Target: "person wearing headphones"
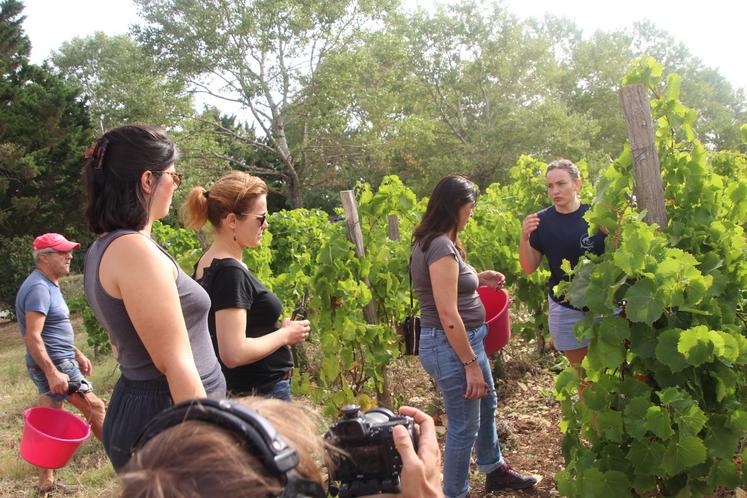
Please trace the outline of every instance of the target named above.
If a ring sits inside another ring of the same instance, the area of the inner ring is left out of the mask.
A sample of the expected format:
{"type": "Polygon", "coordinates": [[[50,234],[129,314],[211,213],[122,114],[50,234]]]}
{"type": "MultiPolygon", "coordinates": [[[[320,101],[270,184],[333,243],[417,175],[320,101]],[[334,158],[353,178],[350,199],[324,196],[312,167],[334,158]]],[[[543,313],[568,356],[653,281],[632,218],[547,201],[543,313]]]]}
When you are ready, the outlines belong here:
{"type": "MultiPolygon", "coordinates": [[[[325,457],[325,448],[331,448],[318,433],[319,423],[309,408],[297,402],[251,396],[237,400],[198,399],[187,401],[166,410],[150,422],[135,445],[135,450],[128,464],[119,476],[120,496],[128,498],[165,498],[209,496],[323,498],[327,496],[319,461],[331,465],[325,457]]],[[[397,495],[375,495],[411,498],[441,498],[440,470],[441,460],[433,419],[418,409],[402,406],[399,413],[412,417],[419,430],[419,442],[417,452],[405,427],[399,424],[393,428],[393,442],[402,459],[401,492],[397,495]]]]}

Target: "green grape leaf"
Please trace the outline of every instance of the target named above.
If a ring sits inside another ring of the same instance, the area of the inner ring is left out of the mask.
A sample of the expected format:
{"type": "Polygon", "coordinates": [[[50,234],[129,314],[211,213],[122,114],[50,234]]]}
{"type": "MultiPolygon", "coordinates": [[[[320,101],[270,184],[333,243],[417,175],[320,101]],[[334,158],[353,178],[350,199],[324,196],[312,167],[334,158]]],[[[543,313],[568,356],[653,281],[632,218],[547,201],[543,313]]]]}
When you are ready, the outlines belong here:
{"type": "Polygon", "coordinates": [[[669,405],[678,401],[689,400],[691,397],[680,389],[675,387],[668,387],[657,394],[662,403],[668,406],[669,405]]]}
{"type": "Polygon", "coordinates": [[[595,325],[598,333],[593,336],[588,349],[588,357],[591,367],[596,370],[607,368],[613,369],[619,367],[625,358],[625,340],[629,338],[630,332],[627,321],[619,317],[613,316],[604,318],[595,325]]]}
{"type": "Polygon", "coordinates": [[[604,439],[618,443],[622,442],[622,438],[624,433],[623,426],[623,418],[621,412],[610,410],[595,413],[595,421],[598,432],[600,432],[604,439]]]}
{"type": "Polygon", "coordinates": [[[701,439],[695,436],[691,436],[680,439],[673,439],[668,445],[662,465],[667,475],[672,476],[679,474],[687,469],[706,461],[706,448],[701,439]]]}
{"type": "Polygon", "coordinates": [[[613,471],[602,472],[598,469],[593,467],[583,471],[579,496],[601,497],[610,498],[629,498],[630,494],[631,483],[623,472],[613,470],[613,471]]]}
{"type": "Polygon", "coordinates": [[[714,463],[708,477],[709,484],[714,487],[719,486],[723,486],[729,489],[734,489],[739,485],[740,481],[737,471],[737,467],[733,462],[726,460],[722,460],[714,463]]]}
{"type": "Polygon", "coordinates": [[[585,304],[593,314],[602,314],[609,313],[609,310],[614,307],[617,300],[615,296],[618,289],[626,282],[627,278],[611,261],[607,260],[595,264],[588,279],[588,285],[584,292],[585,304]]]}
{"type": "Polygon", "coordinates": [[[652,391],[651,387],[645,382],[633,377],[627,376],[621,383],[619,388],[620,392],[625,398],[632,399],[639,397],[645,397],[649,399],[652,391]]]}
{"type": "Polygon", "coordinates": [[[738,339],[730,333],[717,331],[713,331],[713,333],[719,336],[722,342],[717,348],[716,354],[723,360],[731,364],[737,361],[739,358],[740,351],[738,339]]]}
{"type": "Polygon", "coordinates": [[[645,425],[646,429],[649,430],[662,440],[668,440],[674,433],[671,425],[671,421],[668,413],[658,406],[650,406],[646,412],[645,425]]]}
{"type": "Polygon", "coordinates": [[[693,402],[685,408],[680,411],[680,410],[675,409],[674,420],[680,430],[680,435],[697,435],[704,426],[708,419],[704,412],[693,402]]]}
{"type": "Polygon", "coordinates": [[[722,415],[711,415],[705,440],[710,453],[719,458],[726,459],[731,459],[736,451],[743,432],[724,426],[726,422],[726,417],[722,415]]]}
{"type": "Polygon", "coordinates": [[[648,279],[643,279],[638,281],[628,289],[625,295],[626,305],[626,317],[633,322],[642,322],[650,325],[660,317],[664,310],[664,303],[654,288],[654,283],[648,279]]]}
{"type": "Polygon", "coordinates": [[[635,230],[626,226],[623,235],[623,241],[618,250],[614,253],[613,260],[614,264],[628,276],[634,276],[644,269],[646,256],[649,254],[651,244],[654,238],[654,233],[650,230],[635,230]]]}
{"type": "Polygon", "coordinates": [[[645,474],[639,474],[641,473],[635,475],[633,483],[633,487],[638,495],[642,496],[655,489],[657,484],[656,477],[655,475],[645,474]]]}
{"type": "Polygon", "coordinates": [[[688,366],[688,363],[684,356],[678,350],[678,345],[681,329],[670,329],[665,331],[658,336],[658,341],[655,352],[657,360],[668,367],[675,373],[682,370],[688,366]]]}
{"type": "Polygon", "coordinates": [[[645,423],[645,419],[647,411],[652,405],[651,401],[648,399],[640,396],[629,401],[624,411],[624,420],[625,428],[628,434],[635,439],[641,439],[647,432],[647,428],[645,423]]]}
{"type": "MultiPolygon", "coordinates": [[[[582,308],[586,307],[585,297],[590,284],[590,275],[594,265],[587,259],[581,259],[573,271],[573,277],[570,283],[566,284],[569,290],[565,291],[564,297],[575,307],[582,308]]],[[[560,285],[564,284],[562,281],[560,285]]]]}
{"type": "Polygon", "coordinates": [[[655,475],[659,473],[666,448],[660,443],[656,441],[633,441],[630,446],[630,450],[628,451],[627,458],[632,464],[637,474],[650,475],[655,475]]]}
{"type": "Polygon", "coordinates": [[[576,393],[580,380],[576,369],[572,367],[568,367],[557,376],[555,384],[555,392],[559,395],[571,395],[576,393]]]}
{"type": "Polygon", "coordinates": [[[677,350],[685,357],[690,365],[697,366],[712,360],[714,355],[714,344],[710,336],[709,331],[707,326],[697,326],[682,332],[678,341],[677,350]]]}
{"type": "Polygon", "coordinates": [[[597,383],[595,383],[588,387],[584,391],[583,402],[591,411],[597,412],[608,409],[609,405],[608,397],[610,393],[597,383]]]}
{"type": "Polygon", "coordinates": [[[739,409],[735,409],[731,414],[729,418],[728,425],[729,427],[741,432],[747,431],[747,413],[743,410],[739,409]]]}
{"type": "Polygon", "coordinates": [[[558,490],[561,496],[577,496],[576,485],[576,481],[572,477],[567,469],[564,469],[556,475],[556,479],[558,490]]]}
{"type": "Polygon", "coordinates": [[[630,350],[638,356],[642,358],[650,359],[655,357],[655,351],[657,343],[657,339],[654,331],[648,326],[642,323],[633,323],[630,332],[630,350]]]}

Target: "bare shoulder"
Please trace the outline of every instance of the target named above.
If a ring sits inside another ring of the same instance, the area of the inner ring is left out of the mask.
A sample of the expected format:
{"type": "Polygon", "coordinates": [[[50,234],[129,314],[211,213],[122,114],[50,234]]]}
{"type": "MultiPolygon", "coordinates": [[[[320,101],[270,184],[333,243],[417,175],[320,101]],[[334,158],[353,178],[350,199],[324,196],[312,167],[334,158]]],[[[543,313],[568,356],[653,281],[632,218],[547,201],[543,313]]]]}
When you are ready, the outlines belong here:
{"type": "Polygon", "coordinates": [[[102,258],[100,269],[100,277],[105,290],[115,297],[120,298],[122,294],[122,286],[126,286],[129,282],[146,280],[151,282],[164,278],[172,280],[176,279],[176,271],[175,267],[169,258],[159,250],[157,246],[143,234],[131,233],[120,237],[113,241],[107,249],[102,258]]]}
{"type": "Polygon", "coordinates": [[[158,260],[165,257],[152,241],[148,239],[145,235],[138,233],[131,233],[119,237],[111,243],[104,256],[110,256],[116,259],[120,264],[131,260],[141,262],[155,258],[158,260]]]}

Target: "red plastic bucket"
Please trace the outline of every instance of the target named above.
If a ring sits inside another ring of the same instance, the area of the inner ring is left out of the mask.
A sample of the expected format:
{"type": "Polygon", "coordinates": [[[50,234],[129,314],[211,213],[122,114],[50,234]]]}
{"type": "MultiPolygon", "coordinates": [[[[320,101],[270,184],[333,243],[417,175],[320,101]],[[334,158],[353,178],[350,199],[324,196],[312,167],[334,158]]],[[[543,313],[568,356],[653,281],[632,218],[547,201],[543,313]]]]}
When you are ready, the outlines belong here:
{"type": "Polygon", "coordinates": [[[65,466],[81,443],[89,437],[91,432],[89,424],[75,415],[63,410],[47,407],[33,407],[24,411],[24,428],[20,448],[21,456],[28,462],[38,467],[56,469],[65,466]]]}
{"type": "Polygon", "coordinates": [[[488,287],[479,287],[477,291],[483,303],[486,313],[486,321],[488,325],[488,333],[484,341],[485,351],[489,356],[501,349],[508,343],[511,334],[510,327],[510,321],[508,308],[509,304],[509,295],[504,289],[498,290],[488,287]]]}

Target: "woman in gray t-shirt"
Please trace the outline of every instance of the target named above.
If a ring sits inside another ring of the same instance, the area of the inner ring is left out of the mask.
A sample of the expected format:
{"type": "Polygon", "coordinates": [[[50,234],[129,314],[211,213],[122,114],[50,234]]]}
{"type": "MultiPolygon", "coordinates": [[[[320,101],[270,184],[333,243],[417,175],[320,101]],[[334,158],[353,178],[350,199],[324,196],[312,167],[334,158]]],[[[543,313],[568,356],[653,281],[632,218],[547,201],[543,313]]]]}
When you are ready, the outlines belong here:
{"type": "Polygon", "coordinates": [[[487,331],[484,308],[476,290],[480,284],[500,288],[506,279],[501,273],[489,270],[479,273],[465,261],[465,253],[457,237],[469,220],[475,205],[477,189],[473,183],[461,176],[447,176],[438,183],[431,195],[425,214],[413,233],[413,249],[411,263],[413,284],[421,306],[421,330],[419,353],[422,365],[436,382],[444,398],[444,405],[449,423],[444,454],[444,493],[447,498],[462,498],[469,493],[468,480],[470,457],[476,442],[478,470],[486,473],[486,492],[507,489],[520,489],[533,486],[538,480],[533,476],[524,476],[510,469],[501,454],[495,423],[496,395],[490,366],[483,344],[487,331]]]}

